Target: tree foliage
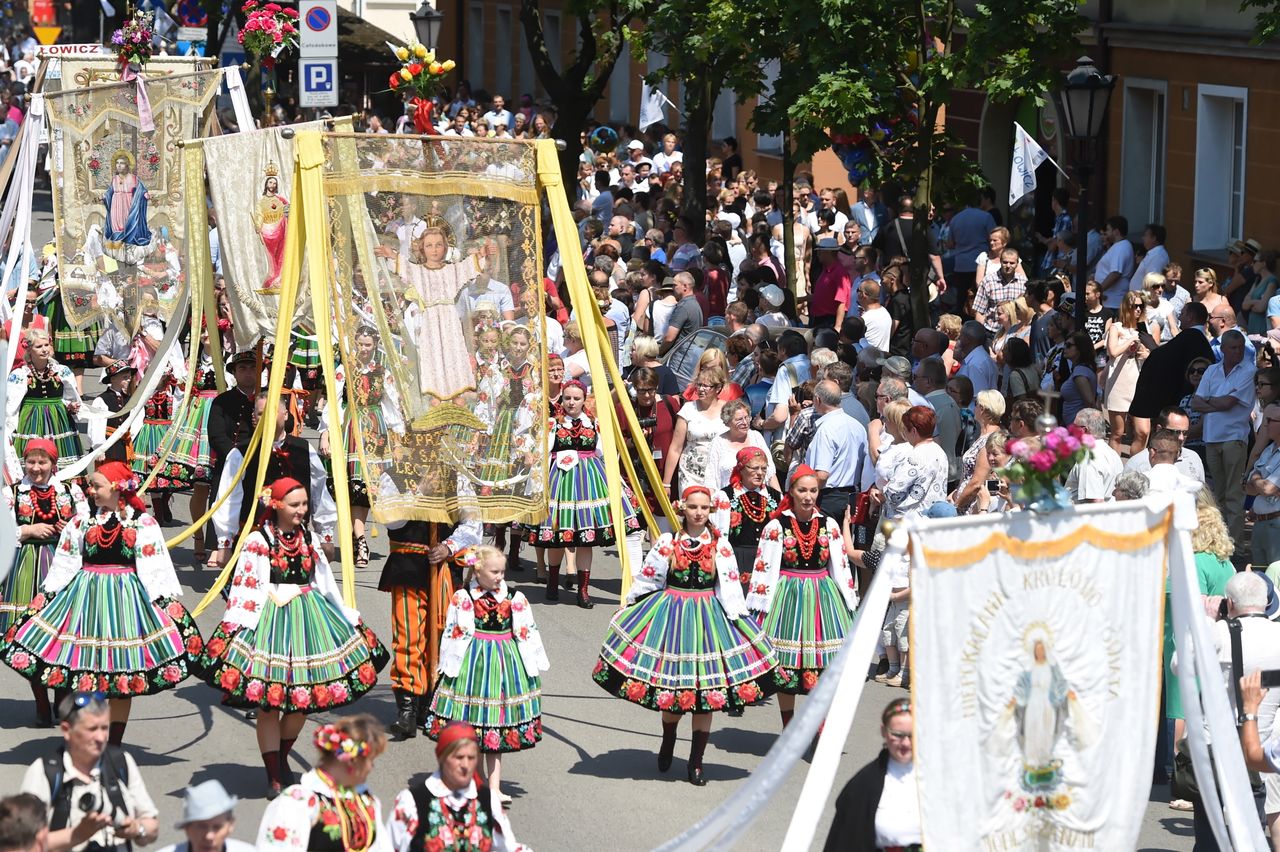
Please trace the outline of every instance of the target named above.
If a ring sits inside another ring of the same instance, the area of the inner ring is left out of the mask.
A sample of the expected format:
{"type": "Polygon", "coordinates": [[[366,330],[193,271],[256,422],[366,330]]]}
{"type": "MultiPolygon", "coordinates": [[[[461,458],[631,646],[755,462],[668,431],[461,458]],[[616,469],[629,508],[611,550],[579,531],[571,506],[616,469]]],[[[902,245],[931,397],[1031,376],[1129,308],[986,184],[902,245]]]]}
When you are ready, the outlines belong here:
{"type": "Polygon", "coordinates": [[[1260,44],[1273,40],[1280,32],[1280,3],[1275,0],[1242,0],[1240,7],[1241,12],[1255,10],[1255,26],[1253,44],[1260,44]]]}

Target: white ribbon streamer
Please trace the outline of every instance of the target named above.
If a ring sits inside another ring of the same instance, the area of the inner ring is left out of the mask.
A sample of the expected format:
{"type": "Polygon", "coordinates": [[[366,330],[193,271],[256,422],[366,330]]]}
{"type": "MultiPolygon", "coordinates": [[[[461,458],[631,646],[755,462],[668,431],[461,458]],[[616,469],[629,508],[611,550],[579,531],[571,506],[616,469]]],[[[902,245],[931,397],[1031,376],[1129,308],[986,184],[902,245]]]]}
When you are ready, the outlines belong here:
{"type": "Polygon", "coordinates": [[[256,129],[256,125],[248,102],[247,95],[239,66],[232,65],[224,68],[224,79],[227,85],[238,127],[241,132],[256,129]]]}

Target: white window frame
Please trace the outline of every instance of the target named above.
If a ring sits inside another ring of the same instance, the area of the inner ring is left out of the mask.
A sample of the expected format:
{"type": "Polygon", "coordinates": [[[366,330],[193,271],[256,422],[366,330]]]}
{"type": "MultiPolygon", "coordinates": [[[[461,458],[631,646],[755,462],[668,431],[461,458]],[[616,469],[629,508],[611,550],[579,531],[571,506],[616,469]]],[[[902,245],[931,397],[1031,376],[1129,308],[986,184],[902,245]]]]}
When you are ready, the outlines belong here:
{"type": "MultiPolygon", "coordinates": [[[[1141,222],[1130,221],[1130,231],[1142,227],[1148,222],[1163,223],[1166,199],[1167,152],[1169,118],[1168,81],[1140,78],[1128,78],[1124,80],[1123,122],[1121,144],[1121,172],[1120,191],[1122,203],[1124,199],[1126,175],[1124,171],[1131,129],[1130,96],[1134,90],[1158,95],[1162,103],[1161,117],[1162,121],[1156,132],[1155,150],[1144,152],[1151,157],[1150,189],[1141,222]]],[[[1123,202],[1121,213],[1128,215],[1123,202]]]]}
{"type": "Polygon", "coordinates": [[[1230,242],[1243,238],[1247,179],[1248,88],[1210,84],[1198,84],[1197,91],[1195,176],[1192,251],[1223,251],[1230,242]],[[1232,109],[1230,124],[1214,122],[1212,113],[1219,112],[1219,107],[1209,101],[1232,101],[1241,109],[1241,137],[1237,148],[1233,137],[1227,138],[1234,130],[1235,105],[1232,109]],[[1230,189],[1225,193],[1220,191],[1225,179],[1230,189]],[[1238,177],[1234,173],[1238,164],[1238,177]]]}

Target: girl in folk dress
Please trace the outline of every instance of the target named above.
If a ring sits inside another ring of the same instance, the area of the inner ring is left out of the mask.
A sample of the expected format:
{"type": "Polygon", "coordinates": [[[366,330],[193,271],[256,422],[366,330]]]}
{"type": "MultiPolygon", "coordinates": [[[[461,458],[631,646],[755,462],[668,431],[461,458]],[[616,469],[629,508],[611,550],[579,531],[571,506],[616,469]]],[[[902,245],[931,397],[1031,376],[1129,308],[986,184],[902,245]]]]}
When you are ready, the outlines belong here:
{"type": "Polygon", "coordinates": [[[372,772],[376,758],[386,749],[386,735],[380,723],[367,713],[341,718],[317,728],[312,740],[320,753],[316,768],[303,774],[298,783],[289,787],[267,807],[259,827],[255,848],[261,850],[306,850],[310,852],[391,852],[390,833],[383,826],[380,802],[365,783],[372,772]]]}
{"type": "Polygon", "coordinates": [[[8,379],[5,432],[10,437],[17,457],[23,458],[26,443],[35,438],[46,438],[53,441],[57,450],[59,469],[64,468],[76,462],[82,453],[79,437],[73,422],[81,407],[81,397],[72,371],[52,358],[52,345],[48,332],[42,329],[28,328],[22,335],[27,344],[24,366],[15,366],[8,379]]]}
{"type": "MultiPolygon", "coordinates": [[[[52,441],[40,438],[29,441],[25,449],[25,476],[18,484],[4,490],[5,499],[17,525],[19,545],[15,564],[0,586],[0,635],[4,632],[28,606],[48,574],[62,530],[75,515],[88,515],[88,505],[78,484],[57,482],[52,478],[56,468],[57,451],[52,441]]],[[[38,681],[31,681],[31,689],[36,702],[38,723],[46,727],[52,723],[52,708],[46,686],[38,681]]]]}
{"type": "MultiPolygon", "coordinates": [[[[548,518],[530,532],[529,543],[536,547],[550,549],[546,595],[548,600],[559,600],[558,584],[560,565],[566,548],[573,551],[579,580],[577,604],[590,610],[594,605],[588,597],[593,548],[613,545],[616,539],[609,503],[609,488],[605,478],[604,461],[598,449],[599,434],[597,422],[585,413],[586,389],[580,381],[569,380],[561,388],[561,415],[555,418],[551,432],[552,461],[547,489],[550,511],[548,518]]],[[[624,493],[623,507],[629,525],[638,525],[628,498],[624,493]]]]}
{"type": "Polygon", "coordinates": [[[533,748],[542,736],[540,674],[550,667],[528,600],[522,592],[509,589],[504,579],[506,560],[502,551],[489,545],[475,548],[474,563],[463,587],[454,594],[446,619],[440,654],[440,678],[426,722],[427,735],[436,740],[450,721],[465,721],[476,728],[492,795],[505,804],[511,800],[500,792],[501,753],[533,748]]]}
{"type": "MultiPolygon", "coordinates": [[[[206,350],[197,366],[194,387],[196,396],[187,407],[182,423],[178,427],[175,444],[166,464],[169,476],[174,480],[187,483],[193,489],[189,505],[190,517],[197,520],[206,512],[213,467],[212,450],[208,437],[208,423],[213,400],[218,394],[215,373],[217,368],[206,350]]],[[[207,558],[203,528],[195,533],[193,543],[195,563],[202,566],[207,558]]],[[[208,345],[207,332],[203,342],[208,345]]]]}
{"type": "Polygon", "coordinates": [[[840,649],[858,603],[857,591],[846,559],[839,523],[817,510],[819,486],[815,472],[803,463],[794,472],[790,488],[778,511],[763,530],[752,575],[751,591],[746,601],[749,610],[763,614],[761,626],[774,645],[786,682],[779,696],[779,707],[784,728],[794,714],[795,695],[808,693],[816,686],[818,678],[840,649]]]}
{"type": "Polygon", "coordinates": [[[309,503],[303,484],[286,476],[272,484],[260,510],[259,524],[246,541],[232,581],[227,610],[196,662],[196,671],[205,681],[225,692],[227,705],[258,710],[257,738],[268,780],[268,798],[280,794],[289,755],[308,713],[327,711],[349,704],[372,688],[390,656],[373,633],[362,624],[359,613],[343,604],[328,563],[313,533],[309,540],[305,525],[309,503]]]}
{"type": "Polygon", "coordinates": [[[177,597],[183,593],[159,527],[137,495],[139,479],[124,463],[112,461],[101,464],[89,479],[89,493],[98,508],[94,515],[77,514],[63,529],[48,575],[29,607],[7,633],[3,661],[31,681],[53,688],[103,692],[111,698],[110,744],[117,745],[122,741],[133,697],[172,689],[188,675],[188,655],[197,656],[203,647],[197,627],[177,597]]]}
{"type": "Polygon", "coordinates": [[[609,693],[662,713],[663,740],[658,756],[658,769],[665,773],[671,766],[680,715],[693,713],[692,744],[688,766],[688,780],[695,785],[703,786],[702,759],[711,728],[711,713],[755,703],[782,685],[773,649],[761,629],[747,617],[732,547],[708,521],[712,508],[710,489],[699,485],[686,488],[681,503],[683,526],[678,535],[662,534],[643,562],[635,565],[626,607],[613,617],[592,677],[609,693]]]}
{"type": "MultiPolygon", "coordinates": [[[[503,385],[498,399],[486,456],[486,464],[481,469],[480,478],[488,482],[499,481],[513,476],[522,466],[528,467],[526,459],[534,452],[535,425],[543,407],[540,375],[528,358],[533,345],[533,336],[527,328],[514,325],[506,334],[507,366],[503,376],[503,385]]],[[[520,536],[512,534],[508,557],[508,570],[519,570],[520,536]]],[[[500,549],[506,546],[507,528],[501,525],[498,529],[495,543],[500,549]]]]}

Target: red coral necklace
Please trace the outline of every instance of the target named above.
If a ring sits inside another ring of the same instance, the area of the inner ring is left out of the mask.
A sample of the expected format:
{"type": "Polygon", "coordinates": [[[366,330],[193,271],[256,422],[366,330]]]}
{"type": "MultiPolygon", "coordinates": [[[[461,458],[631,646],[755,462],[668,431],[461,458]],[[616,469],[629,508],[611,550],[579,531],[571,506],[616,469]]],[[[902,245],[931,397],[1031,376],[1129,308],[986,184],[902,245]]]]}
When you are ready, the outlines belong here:
{"type": "Polygon", "coordinates": [[[758,524],[763,523],[768,514],[768,499],[766,495],[744,490],[740,498],[743,513],[754,523],[758,524]],[[759,499],[758,505],[754,500],[759,499]]]}
{"type": "Polygon", "coordinates": [[[791,523],[793,533],[797,539],[800,553],[803,559],[807,561],[812,559],[817,542],[820,525],[821,516],[816,514],[809,522],[809,529],[806,533],[800,530],[799,521],[793,517],[791,523]]]}

